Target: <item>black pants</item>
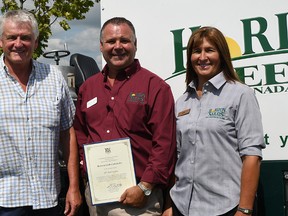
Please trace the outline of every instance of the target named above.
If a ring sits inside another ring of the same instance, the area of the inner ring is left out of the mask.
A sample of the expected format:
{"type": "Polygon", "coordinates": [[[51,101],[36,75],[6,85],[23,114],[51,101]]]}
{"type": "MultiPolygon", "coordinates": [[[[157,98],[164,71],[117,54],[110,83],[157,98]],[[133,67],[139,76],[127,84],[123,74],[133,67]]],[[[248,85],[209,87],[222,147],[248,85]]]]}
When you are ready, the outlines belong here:
{"type": "Polygon", "coordinates": [[[237,207],[239,206],[237,206],[228,212],[222,215],[218,215],[221,216],[234,216],[237,211],[237,207]]]}
{"type": "Polygon", "coordinates": [[[181,213],[180,212],[177,207],[176,207],[174,203],[172,203],[173,216],[185,216],[181,213]]]}
{"type": "MultiPolygon", "coordinates": [[[[173,216],[184,216],[178,209],[174,204],[173,202],[172,208],[173,212],[173,216]]],[[[224,214],[218,216],[234,216],[237,211],[237,206],[228,212],[224,214]]]]}
{"type": "Polygon", "coordinates": [[[51,208],[47,209],[33,210],[31,206],[24,206],[26,207],[22,207],[8,208],[0,207],[0,216],[56,216],[60,215],[60,210],[58,206],[51,208]]]}

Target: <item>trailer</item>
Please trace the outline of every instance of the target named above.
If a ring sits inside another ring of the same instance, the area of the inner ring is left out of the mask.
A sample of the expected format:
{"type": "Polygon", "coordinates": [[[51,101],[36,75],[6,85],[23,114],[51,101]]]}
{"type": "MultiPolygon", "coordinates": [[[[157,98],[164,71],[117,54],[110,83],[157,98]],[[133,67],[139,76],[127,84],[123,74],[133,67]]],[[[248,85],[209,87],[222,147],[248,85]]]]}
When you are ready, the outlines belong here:
{"type": "Polygon", "coordinates": [[[270,0],[215,1],[209,0],[202,2],[191,0],[156,0],[137,1],[129,0],[106,0],[101,2],[101,23],[114,16],[122,16],[130,20],[135,25],[137,40],[137,51],[136,58],[139,58],[142,65],[162,77],[172,88],[173,94],[176,100],[185,90],[186,45],[189,37],[194,30],[202,26],[214,26],[221,30],[224,34],[228,43],[234,68],[244,82],[254,90],[259,103],[263,120],[264,134],[263,138],[267,148],[263,150],[263,159],[257,197],[257,204],[260,216],[288,216],[288,95],[288,28],[287,19],[288,13],[287,2],[283,0],[274,1],[270,0]]]}

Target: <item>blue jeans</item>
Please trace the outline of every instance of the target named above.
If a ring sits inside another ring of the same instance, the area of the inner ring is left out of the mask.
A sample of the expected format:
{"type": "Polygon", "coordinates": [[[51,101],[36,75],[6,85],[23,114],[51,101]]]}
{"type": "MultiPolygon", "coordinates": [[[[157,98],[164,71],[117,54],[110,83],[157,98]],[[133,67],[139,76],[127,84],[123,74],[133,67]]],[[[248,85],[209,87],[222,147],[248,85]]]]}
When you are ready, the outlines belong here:
{"type": "Polygon", "coordinates": [[[10,208],[0,207],[0,216],[53,216],[60,216],[60,210],[58,206],[51,208],[45,209],[33,210],[31,206],[23,206],[25,207],[20,207],[10,208]]]}

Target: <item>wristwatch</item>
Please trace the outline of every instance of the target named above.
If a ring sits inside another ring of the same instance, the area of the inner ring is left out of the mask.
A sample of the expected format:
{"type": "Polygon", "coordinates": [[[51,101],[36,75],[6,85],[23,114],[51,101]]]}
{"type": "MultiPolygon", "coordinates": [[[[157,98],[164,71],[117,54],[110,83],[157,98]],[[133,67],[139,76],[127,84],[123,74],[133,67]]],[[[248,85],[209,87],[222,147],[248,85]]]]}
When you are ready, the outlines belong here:
{"type": "Polygon", "coordinates": [[[236,209],[244,214],[248,215],[252,215],[253,211],[254,210],[248,209],[246,209],[244,208],[239,207],[236,209]]]}
{"type": "Polygon", "coordinates": [[[147,188],[148,187],[146,187],[140,182],[139,181],[138,186],[142,191],[143,191],[145,196],[149,196],[151,194],[152,190],[147,188]]]}

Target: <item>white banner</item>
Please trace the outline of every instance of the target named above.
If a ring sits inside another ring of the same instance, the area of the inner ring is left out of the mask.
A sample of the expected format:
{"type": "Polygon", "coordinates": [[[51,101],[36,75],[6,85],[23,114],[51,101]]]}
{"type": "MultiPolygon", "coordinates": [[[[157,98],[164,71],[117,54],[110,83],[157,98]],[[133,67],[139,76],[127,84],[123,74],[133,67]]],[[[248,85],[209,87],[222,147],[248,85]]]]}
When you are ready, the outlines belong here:
{"type": "Polygon", "coordinates": [[[171,85],[175,100],[185,91],[185,83],[186,47],[188,39],[193,29],[203,26],[214,26],[221,30],[227,38],[231,53],[234,66],[242,77],[245,83],[254,89],[260,105],[263,118],[264,131],[265,135],[264,140],[267,146],[263,152],[265,160],[288,160],[288,35],[287,17],[288,11],[287,2],[283,0],[274,1],[270,0],[216,1],[209,0],[202,3],[192,0],[181,0],[177,1],[171,0],[103,0],[101,4],[101,23],[114,16],[122,16],[130,20],[135,25],[138,48],[136,57],[140,59],[141,65],[162,77],[171,85]]]}

